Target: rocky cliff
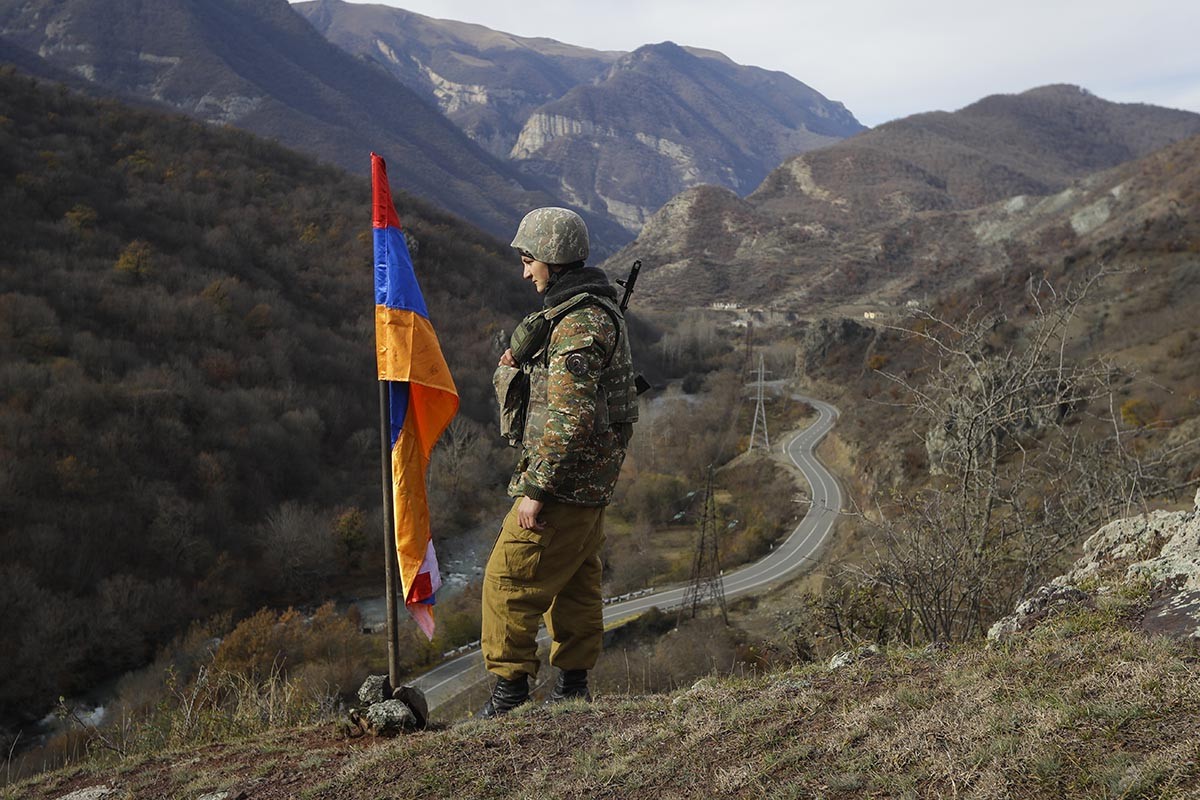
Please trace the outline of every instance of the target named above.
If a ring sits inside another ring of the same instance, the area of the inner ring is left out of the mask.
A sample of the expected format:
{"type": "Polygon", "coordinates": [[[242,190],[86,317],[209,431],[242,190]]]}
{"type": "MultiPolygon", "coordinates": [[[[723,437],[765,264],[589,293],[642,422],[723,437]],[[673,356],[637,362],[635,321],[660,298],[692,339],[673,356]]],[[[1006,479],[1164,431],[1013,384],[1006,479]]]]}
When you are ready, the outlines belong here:
{"type": "Polygon", "coordinates": [[[1149,597],[1148,603],[1136,609],[1130,620],[1145,632],[1200,643],[1200,493],[1198,489],[1193,510],[1177,512],[1155,511],[1139,516],[1114,521],[1104,526],[1085,542],[1082,555],[1067,573],[1056,578],[1018,606],[1013,614],[994,623],[987,637],[994,642],[1004,642],[1072,606],[1095,606],[1097,596],[1110,594],[1129,584],[1143,587],[1149,597]]]}
{"type": "MultiPolygon", "coordinates": [[[[138,0],[0,0],[0,38],[111,94],[143,98],[217,125],[234,125],[365,175],[373,149],[388,158],[393,185],[428,199],[500,237],[508,236],[530,206],[563,204],[538,181],[486,153],[422,95],[327,41],[283,0],[208,0],[202,3],[172,0],[145,3],[138,0]]],[[[629,240],[622,228],[592,216],[600,251],[629,240]]]]}
{"type": "Polygon", "coordinates": [[[744,194],[759,184],[769,171],[789,156],[838,141],[865,130],[844,107],[784,73],[739,65],[717,52],[664,43],[645,46],[631,53],[595,51],[545,39],[524,38],[465,23],[433,19],[401,10],[327,0],[295,5],[324,35],[344,49],[379,64],[399,80],[438,104],[442,111],[479,144],[516,165],[525,174],[544,181],[562,197],[633,232],[668,199],[686,188],[708,182],[744,194]]]}
{"type": "Polygon", "coordinates": [[[605,210],[631,232],[639,230],[647,217],[679,191],[701,184],[713,184],[744,194],[757,186],[770,170],[788,156],[833,143],[864,130],[841,104],[829,101],[814,90],[784,74],[736,64],[720,54],[666,43],[645,46],[621,58],[600,80],[575,87],[564,96],[539,108],[526,122],[509,156],[535,174],[556,176],[560,192],[586,208],[605,210]]]}
{"type": "Polygon", "coordinates": [[[323,36],[344,50],[378,64],[401,82],[435,102],[442,112],[469,136],[496,156],[506,159],[521,130],[522,124],[536,108],[563,95],[576,85],[598,78],[621,54],[594,50],[540,38],[520,37],[465,22],[437,19],[388,6],[350,3],[339,0],[314,0],[293,5],[323,36]]]}

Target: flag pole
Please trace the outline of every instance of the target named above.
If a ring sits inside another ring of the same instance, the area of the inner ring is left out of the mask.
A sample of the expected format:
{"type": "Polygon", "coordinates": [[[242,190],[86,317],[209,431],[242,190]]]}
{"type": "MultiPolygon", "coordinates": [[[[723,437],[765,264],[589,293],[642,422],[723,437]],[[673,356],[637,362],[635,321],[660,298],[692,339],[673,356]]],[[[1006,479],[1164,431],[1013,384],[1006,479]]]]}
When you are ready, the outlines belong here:
{"type": "Polygon", "coordinates": [[[386,592],[386,620],[389,684],[393,690],[398,687],[399,675],[397,590],[398,576],[397,552],[394,523],[394,505],[390,439],[391,433],[389,389],[386,381],[379,380],[379,389],[381,460],[381,471],[383,498],[386,592]]]}

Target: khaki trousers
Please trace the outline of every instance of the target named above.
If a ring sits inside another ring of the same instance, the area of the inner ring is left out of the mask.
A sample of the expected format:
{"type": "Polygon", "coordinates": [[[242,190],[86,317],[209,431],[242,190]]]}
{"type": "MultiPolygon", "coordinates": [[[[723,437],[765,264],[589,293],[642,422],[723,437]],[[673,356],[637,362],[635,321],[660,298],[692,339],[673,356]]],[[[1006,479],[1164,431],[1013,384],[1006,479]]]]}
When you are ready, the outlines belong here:
{"type": "Polygon", "coordinates": [[[604,539],[603,525],[604,507],[582,507],[547,500],[540,516],[545,528],[539,531],[522,530],[517,519],[518,498],[506,517],[486,567],[483,585],[481,647],[487,671],[511,681],[523,674],[536,676],[539,666],[536,637],[543,616],[551,637],[550,664],[562,670],[592,669],[600,654],[603,636],[603,613],[600,552],[604,539]]]}

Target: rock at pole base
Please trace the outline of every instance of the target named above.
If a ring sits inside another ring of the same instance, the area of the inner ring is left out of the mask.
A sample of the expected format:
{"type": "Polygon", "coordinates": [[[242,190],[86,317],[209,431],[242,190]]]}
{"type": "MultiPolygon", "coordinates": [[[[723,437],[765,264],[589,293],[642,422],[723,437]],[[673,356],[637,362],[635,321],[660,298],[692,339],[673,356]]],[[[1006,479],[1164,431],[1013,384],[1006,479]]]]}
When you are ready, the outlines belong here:
{"type": "Polygon", "coordinates": [[[398,700],[405,703],[413,713],[417,721],[417,727],[422,729],[427,726],[429,713],[428,704],[423,692],[414,686],[409,685],[396,688],[392,695],[393,699],[398,700]]]}

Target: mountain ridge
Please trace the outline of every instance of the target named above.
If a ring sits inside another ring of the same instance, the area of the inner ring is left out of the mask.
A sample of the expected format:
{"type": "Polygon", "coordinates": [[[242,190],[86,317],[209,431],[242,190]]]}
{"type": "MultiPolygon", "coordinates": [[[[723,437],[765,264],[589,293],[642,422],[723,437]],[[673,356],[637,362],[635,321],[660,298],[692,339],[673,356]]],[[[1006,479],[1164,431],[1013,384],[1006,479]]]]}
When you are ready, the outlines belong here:
{"type": "Polygon", "coordinates": [[[961,216],[1018,197],[1049,197],[1077,182],[1200,132],[1200,115],[1136,104],[1108,103],[1075,87],[1051,86],[1016,95],[991,96],[958,112],[934,112],[898,120],[835,145],[793,157],[771,173],[756,190],[743,199],[713,187],[688,190],[673,198],[645,227],[637,240],[612,259],[617,263],[642,258],[648,296],[684,287],[689,304],[719,299],[792,306],[840,296],[849,303],[887,284],[893,299],[918,282],[928,291],[931,267],[946,260],[939,252],[959,247],[968,263],[978,264],[968,233],[948,234],[962,229],[961,216]],[[1062,130],[1076,132],[1063,140],[1062,130]]]}
{"type": "Polygon", "coordinates": [[[388,7],[346,3],[341,0],[319,0],[295,5],[328,37],[348,51],[378,63],[411,88],[424,93],[477,142],[575,204],[617,222],[628,232],[636,232],[650,213],[683,188],[708,181],[746,192],[788,155],[837,141],[864,129],[843,106],[784,73],[739,65],[717,51],[664,43],[645,45],[629,53],[591,50],[542,39],[529,39],[470,25],[439,20],[388,7]]]}
{"type": "MultiPolygon", "coordinates": [[[[283,0],[215,0],[201,4],[164,0],[149,5],[135,0],[69,0],[61,3],[0,1],[0,36],[66,70],[82,75],[98,86],[148,97],[210,122],[232,124],[301,149],[358,174],[366,174],[371,150],[388,156],[395,182],[501,237],[509,235],[529,207],[562,204],[537,181],[490,156],[420,96],[374,66],[355,58],[326,40],[283,0]]],[[[589,214],[600,250],[628,239],[621,229],[589,214]]]]}

